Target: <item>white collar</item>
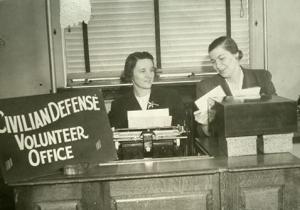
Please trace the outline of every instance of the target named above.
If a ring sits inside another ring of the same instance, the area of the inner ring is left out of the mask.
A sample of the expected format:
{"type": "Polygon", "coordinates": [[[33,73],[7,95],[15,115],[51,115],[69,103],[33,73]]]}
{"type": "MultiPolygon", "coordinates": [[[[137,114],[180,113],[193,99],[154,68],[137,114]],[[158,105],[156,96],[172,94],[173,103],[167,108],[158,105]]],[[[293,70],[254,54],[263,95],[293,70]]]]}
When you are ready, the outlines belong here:
{"type": "Polygon", "coordinates": [[[144,96],[136,96],[135,94],[135,97],[137,100],[139,104],[142,109],[143,110],[147,110],[147,108],[150,96],[150,92],[149,94],[147,94],[144,96]]]}
{"type": "Polygon", "coordinates": [[[239,91],[241,90],[243,85],[244,75],[243,71],[241,71],[240,77],[238,82],[237,84],[235,83],[230,82],[226,79],[225,79],[230,89],[232,94],[233,94],[233,96],[235,91],[239,91]]]}

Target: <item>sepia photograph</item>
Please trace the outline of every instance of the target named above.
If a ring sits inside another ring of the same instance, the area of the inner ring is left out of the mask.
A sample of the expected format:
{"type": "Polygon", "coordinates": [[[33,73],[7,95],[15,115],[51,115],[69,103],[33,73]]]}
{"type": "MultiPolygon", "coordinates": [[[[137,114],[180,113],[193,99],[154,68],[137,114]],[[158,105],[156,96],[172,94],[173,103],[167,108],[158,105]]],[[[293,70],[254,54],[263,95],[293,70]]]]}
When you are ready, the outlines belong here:
{"type": "Polygon", "coordinates": [[[294,0],[68,0],[0,0],[0,210],[195,210],[300,210],[300,61],[300,1],[294,0]]]}

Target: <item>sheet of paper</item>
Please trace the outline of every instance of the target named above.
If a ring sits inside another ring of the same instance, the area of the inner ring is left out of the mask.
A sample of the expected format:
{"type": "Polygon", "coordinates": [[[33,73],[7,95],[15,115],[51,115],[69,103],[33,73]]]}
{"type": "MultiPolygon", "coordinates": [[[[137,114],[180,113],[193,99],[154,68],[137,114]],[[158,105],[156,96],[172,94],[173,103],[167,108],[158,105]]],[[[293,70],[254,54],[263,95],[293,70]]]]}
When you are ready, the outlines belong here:
{"type": "Polygon", "coordinates": [[[248,88],[237,91],[232,91],[233,96],[235,97],[247,99],[253,99],[260,98],[260,89],[262,88],[258,87],[250,87],[252,88],[248,88]]]}
{"type": "Polygon", "coordinates": [[[133,117],[129,120],[128,121],[128,127],[131,128],[145,128],[162,127],[171,126],[172,118],[172,116],[161,116],[151,117],[147,116],[149,117],[133,117]]]}
{"type": "Polygon", "coordinates": [[[195,103],[196,105],[200,111],[207,111],[208,109],[208,99],[211,98],[221,98],[227,95],[225,93],[221,86],[218,86],[216,87],[195,101],[195,103]]]}
{"type": "Polygon", "coordinates": [[[194,112],[195,119],[198,123],[206,125],[208,124],[208,110],[202,111],[199,110],[194,112]]]}
{"type": "Polygon", "coordinates": [[[208,124],[208,119],[209,115],[208,112],[209,106],[208,102],[212,100],[208,100],[212,98],[216,101],[221,101],[226,94],[225,93],[221,86],[218,86],[213,89],[195,101],[195,103],[199,110],[195,112],[194,113],[195,118],[198,123],[203,124],[208,124]]]}
{"type": "Polygon", "coordinates": [[[169,116],[169,109],[167,108],[163,108],[165,109],[157,109],[141,110],[136,110],[128,111],[127,113],[128,119],[132,117],[145,117],[149,116],[147,117],[162,116],[169,116]]]}
{"type": "Polygon", "coordinates": [[[162,127],[171,126],[172,118],[172,116],[169,116],[169,109],[153,109],[149,110],[139,110],[129,111],[127,112],[128,118],[128,127],[131,128],[143,128],[162,127]]]}

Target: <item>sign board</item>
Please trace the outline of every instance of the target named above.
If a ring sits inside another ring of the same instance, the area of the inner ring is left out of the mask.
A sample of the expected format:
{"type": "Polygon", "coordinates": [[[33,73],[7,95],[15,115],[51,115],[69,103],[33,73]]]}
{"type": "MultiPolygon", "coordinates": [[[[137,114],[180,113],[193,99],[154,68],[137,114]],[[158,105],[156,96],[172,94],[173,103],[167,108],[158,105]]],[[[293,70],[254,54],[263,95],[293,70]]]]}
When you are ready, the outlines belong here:
{"type": "Polygon", "coordinates": [[[101,90],[96,88],[78,89],[64,91],[60,93],[7,99],[0,99],[0,160],[3,178],[6,182],[26,180],[36,177],[56,173],[67,164],[92,163],[105,162],[116,159],[116,153],[112,137],[112,133],[107,115],[101,90]]]}

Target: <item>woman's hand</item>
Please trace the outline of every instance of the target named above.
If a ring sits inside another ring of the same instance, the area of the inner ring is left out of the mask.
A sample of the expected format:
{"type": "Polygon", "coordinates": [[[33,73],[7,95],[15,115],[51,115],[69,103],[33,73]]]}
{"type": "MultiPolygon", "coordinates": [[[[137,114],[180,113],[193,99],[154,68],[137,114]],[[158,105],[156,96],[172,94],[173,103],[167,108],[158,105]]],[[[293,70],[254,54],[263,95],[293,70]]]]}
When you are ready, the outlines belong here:
{"type": "Polygon", "coordinates": [[[195,121],[199,123],[201,127],[201,128],[205,135],[210,136],[209,127],[209,123],[213,121],[215,117],[216,111],[214,109],[210,109],[207,111],[203,111],[199,110],[194,112],[194,115],[195,121]]]}
{"type": "Polygon", "coordinates": [[[209,109],[208,111],[203,111],[199,110],[194,112],[194,116],[195,120],[196,121],[200,124],[205,125],[207,125],[214,120],[216,113],[217,112],[213,109],[209,109]]]}
{"type": "Polygon", "coordinates": [[[208,125],[208,112],[206,111],[197,110],[199,111],[195,111],[194,114],[195,121],[199,123],[200,124],[204,125],[208,125]]]}

